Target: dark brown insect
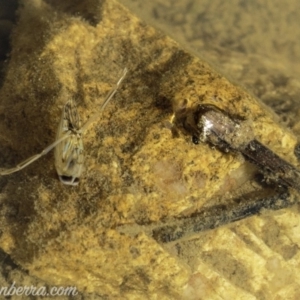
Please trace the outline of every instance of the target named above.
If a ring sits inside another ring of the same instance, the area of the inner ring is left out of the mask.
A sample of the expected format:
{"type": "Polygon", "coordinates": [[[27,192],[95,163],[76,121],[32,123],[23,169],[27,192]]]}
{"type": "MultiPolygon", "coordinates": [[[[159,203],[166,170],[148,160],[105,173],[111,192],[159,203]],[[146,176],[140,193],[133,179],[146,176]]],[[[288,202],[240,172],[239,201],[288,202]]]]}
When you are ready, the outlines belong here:
{"type": "Polygon", "coordinates": [[[261,172],[271,181],[275,182],[279,185],[291,187],[300,191],[300,171],[272,151],[254,138],[252,129],[250,123],[244,120],[231,118],[223,111],[212,105],[199,105],[196,110],[189,112],[193,115],[183,119],[183,126],[193,137],[193,142],[197,144],[199,141],[203,142],[207,142],[225,152],[233,151],[234,152],[239,152],[249,161],[257,165],[261,172]]]}

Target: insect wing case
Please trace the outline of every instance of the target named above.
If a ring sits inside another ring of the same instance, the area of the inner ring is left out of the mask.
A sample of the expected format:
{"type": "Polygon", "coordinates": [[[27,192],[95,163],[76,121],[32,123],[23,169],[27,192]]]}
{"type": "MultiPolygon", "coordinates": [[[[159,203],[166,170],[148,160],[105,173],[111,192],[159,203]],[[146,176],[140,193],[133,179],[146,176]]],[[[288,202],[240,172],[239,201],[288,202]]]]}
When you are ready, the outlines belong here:
{"type": "Polygon", "coordinates": [[[233,150],[242,151],[245,147],[253,138],[253,131],[251,127],[247,122],[239,120],[234,120],[227,115],[226,113],[212,105],[200,105],[197,110],[195,118],[198,129],[200,133],[200,140],[204,142],[208,142],[226,152],[233,150]]]}
{"type": "Polygon", "coordinates": [[[67,134],[71,135],[70,136],[57,145],[55,149],[55,165],[60,181],[67,185],[76,185],[79,183],[79,179],[82,173],[83,169],[84,156],[83,151],[83,146],[81,130],[81,124],[77,110],[77,108],[72,100],[69,100],[65,105],[62,114],[57,133],[56,140],[67,134]]]}

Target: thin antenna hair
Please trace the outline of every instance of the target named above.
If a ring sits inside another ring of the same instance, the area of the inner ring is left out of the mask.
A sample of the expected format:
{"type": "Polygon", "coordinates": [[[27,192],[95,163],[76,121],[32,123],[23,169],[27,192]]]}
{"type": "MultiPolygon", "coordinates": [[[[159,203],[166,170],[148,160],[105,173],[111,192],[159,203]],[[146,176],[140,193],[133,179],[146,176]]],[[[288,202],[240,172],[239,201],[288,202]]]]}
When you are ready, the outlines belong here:
{"type": "MultiPolygon", "coordinates": [[[[122,82],[126,76],[128,69],[126,68],[124,68],[122,75],[119,79],[118,81],[112,89],[110,90],[102,104],[100,110],[101,113],[113,97],[117,91],[120,87],[122,82]]],[[[99,112],[96,112],[95,114],[91,116],[91,117],[82,127],[82,132],[84,132],[99,116],[99,112]]]]}

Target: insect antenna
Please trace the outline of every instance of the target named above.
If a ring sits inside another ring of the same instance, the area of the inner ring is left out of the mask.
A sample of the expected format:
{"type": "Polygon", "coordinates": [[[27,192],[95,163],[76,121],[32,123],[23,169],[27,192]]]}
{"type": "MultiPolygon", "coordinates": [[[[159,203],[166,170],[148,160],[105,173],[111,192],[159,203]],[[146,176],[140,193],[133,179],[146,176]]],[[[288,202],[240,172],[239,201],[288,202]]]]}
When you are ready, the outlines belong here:
{"type": "MultiPolygon", "coordinates": [[[[101,112],[106,106],[113,97],[117,91],[120,87],[122,82],[126,76],[128,69],[126,68],[124,68],[122,75],[119,79],[117,83],[115,85],[109,92],[106,97],[101,106],[100,111],[101,112]]],[[[87,122],[83,125],[81,129],[82,133],[84,133],[84,132],[99,116],[99,112],[96,112],[95,114],[91,116],[87,122]]]]}
{"type": "Polygon", "coordinates": [[[13,168],[7,169],[0,169],[0,176],[12,174],[13,173],[21,170],[40,158],[45,155],[60,143],[69,137],[71,133],[69,132],[67,133],[59,139],[54,142],[45,148],[43,151],[28,158],[13,168]]]}

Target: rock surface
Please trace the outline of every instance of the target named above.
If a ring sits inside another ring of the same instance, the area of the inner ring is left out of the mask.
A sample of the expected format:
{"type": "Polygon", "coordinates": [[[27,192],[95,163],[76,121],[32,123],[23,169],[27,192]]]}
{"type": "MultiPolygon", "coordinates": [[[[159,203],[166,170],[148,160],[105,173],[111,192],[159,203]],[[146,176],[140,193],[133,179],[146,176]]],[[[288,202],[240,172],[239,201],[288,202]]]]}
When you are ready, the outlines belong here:
{"type": "Polygon", "coordinates": [[[296,165],[297,161],[293,153],[297,141],[295,136],[278,122],[278,118],[263,104],[211,68],[207,63],[184,50],[174,41],[141,21],[116,1],[90,1],[84,8],[78,3],[56,1],[26,0],[19,12],[19,22],[13,33],[11,60],[0,94],[1,136],[1,167],[11,167],[41,150],[53,141],[63,105],[71,96],[77,102],[79,113],[84,122],[100,107],[104,97],[117,80],[125,66],[130,70],[119,92],[83,138],[86,152],[85,172],[78,187],[63,186],[57,178],[51,153],[22,171],[0,179],[2,212],[0,246],[23,268],[50,285],[73,285],[86,294],[93,293],[106,299],[187,298],[217,299],[226,291],[226,297],[251,299],[267,297],[277,290],[283,290],[287,281],[297,286],[297,272],[292,266],[297,263],[299,240],[295,230],[300,226],[295,210],[275,214],[269,213],[263,218],[257,217],[207,233],[200,234],[197,239],[184,241],[167,246],[156,242],[141,229],[137,235],[121,234],[116,227],[128,224],[144,225],[191,214],[199,209],[225,202],[218,196],[228,194],[253,176],[253,171],[239,156],[222,153],[205,144],[194,145],[189,136],[180,131],[178,138],[174,138],[166,124],[185,98],[191,108],[199,103],[209,103],[251,121],[255,136],[277,153],[296,165]],[[290,226],[290,237],[280,235],[279,226],[290,226]],[[257,239],[255,234],[262,235],[263,242],[257,239]],[[275,254],[266,246],[275,247],[275,254]],[[275,244],[275,240],[281,240],[283,245],[275,244]]]}

